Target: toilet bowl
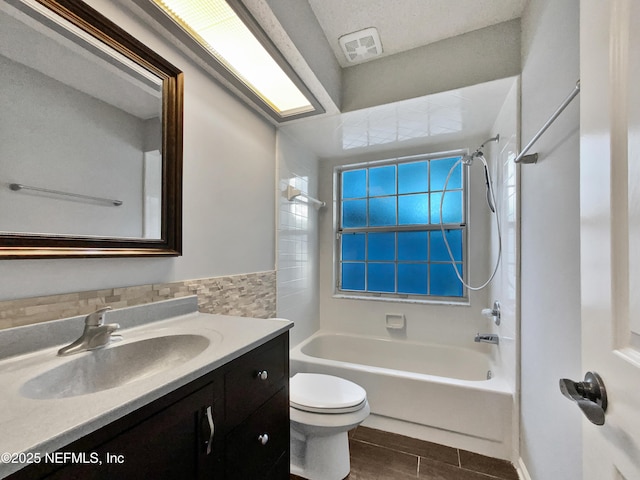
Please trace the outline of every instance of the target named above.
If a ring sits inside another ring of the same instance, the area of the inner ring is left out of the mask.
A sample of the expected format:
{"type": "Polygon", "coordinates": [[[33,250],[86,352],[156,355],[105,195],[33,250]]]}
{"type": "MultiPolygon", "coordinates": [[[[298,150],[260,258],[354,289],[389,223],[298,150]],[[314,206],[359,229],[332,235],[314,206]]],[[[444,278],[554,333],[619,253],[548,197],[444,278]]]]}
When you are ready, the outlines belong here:
{"type": "Polygon", "coordinates": [[[357,384],[341,378],[323,374],[299,373],[290,378],[290,422],[291,444],[291,473],[310,480],[343,480],[349,473],[350,469],[348,431],[359,425],[370,413],[365,390],[357,384]]]}

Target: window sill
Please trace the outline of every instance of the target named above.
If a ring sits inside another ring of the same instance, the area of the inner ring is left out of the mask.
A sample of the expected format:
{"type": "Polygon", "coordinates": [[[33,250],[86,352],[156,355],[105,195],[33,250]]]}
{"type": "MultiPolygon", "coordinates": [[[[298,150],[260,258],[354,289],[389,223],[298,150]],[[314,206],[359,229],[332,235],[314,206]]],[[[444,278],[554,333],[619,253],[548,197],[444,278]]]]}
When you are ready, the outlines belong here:
{"type": "Polygon", "coordinates": [[[468,298],[460,298],[460,300],[454,300],[446,299],[448,300],[409,298],[401,298],[381,296],[358,295],[354,294],[335,293],[331,296],[336,299],[362,300],[367,301],[377,301],[395,303],[407,303],[412,304],[435,305],[461,306],[466,307],[470,306],[470,302],[468,298]]]}

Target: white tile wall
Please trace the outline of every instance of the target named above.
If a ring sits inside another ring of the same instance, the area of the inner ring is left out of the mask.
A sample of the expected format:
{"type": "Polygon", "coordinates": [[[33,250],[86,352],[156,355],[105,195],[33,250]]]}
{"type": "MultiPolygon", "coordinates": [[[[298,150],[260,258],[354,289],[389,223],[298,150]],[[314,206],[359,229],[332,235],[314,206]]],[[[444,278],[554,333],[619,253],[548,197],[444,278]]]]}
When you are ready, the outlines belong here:
{"type": "Polygon", "coordinates": [[[277,316],[295,321],[295,325],[291,333],[291,346],[295,345],[319,329],[318,272],[318,215],[323,213],[300,196],[291,201],[287,200],[286,191],[289,185],[317,199],[318,158],[286,134],[278,131],[277,138],[277,242],[277,316]]]}
{"type": "MultiPolygon", "coordinates": [[[[500,344],[494,351],[496,355],[496,362],[501,375],[505,377],[514,393],[513,444],[512,460],[516,461],[518,457],[518,405],[519,337],[519,286],[519,178],[519,173],[514,160],[518,153],[519,81],[515,80],[492,129],[492,135],[500,134],[500,140],[497,144],[491,143],[490,159],[501,229],[502,245],[502,257],[498,272],[490,287],[490,301],[499,300],[501,307],[501,326],[493,326],[493,330],[500,336],[500,344]]],[[[492,242],[494,247],[498,240],[497,229],[492,218],[492,242]]],[[[492,248],[492,252],[497,252],[497,248],[492,248]]],[[[490,262],[495,262],[495,256],[490,262]]]]}

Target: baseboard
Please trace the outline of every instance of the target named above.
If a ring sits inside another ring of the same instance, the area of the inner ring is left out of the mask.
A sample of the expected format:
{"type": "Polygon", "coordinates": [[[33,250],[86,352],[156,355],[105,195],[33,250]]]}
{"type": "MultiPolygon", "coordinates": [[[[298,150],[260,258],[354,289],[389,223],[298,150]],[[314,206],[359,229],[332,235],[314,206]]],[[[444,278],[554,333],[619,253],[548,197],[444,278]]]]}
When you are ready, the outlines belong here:
{"type": "Polygon", "coordinates": [[[532,480],[531,476],[529,474],[525,464],[521,456],[518,460],[517,464],[515,466],[520,480],[532,480]]]}

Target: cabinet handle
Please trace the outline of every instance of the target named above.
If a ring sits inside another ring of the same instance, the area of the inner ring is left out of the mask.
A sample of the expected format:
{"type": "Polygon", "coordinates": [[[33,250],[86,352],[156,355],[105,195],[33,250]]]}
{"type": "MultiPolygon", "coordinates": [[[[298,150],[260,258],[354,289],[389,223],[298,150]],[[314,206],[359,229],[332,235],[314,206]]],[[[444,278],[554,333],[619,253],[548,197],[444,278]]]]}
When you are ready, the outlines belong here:
{"type": "Polygon", "coordinates": [[[258,436],[258,441],[262,444],[260,445],[265,445],[268,443],[269,439],[269,437],[267,433],[265,433],[258,436]]]}
{"type": "Polygon", "coordinates": [[[260,380],[267,380],[268,378],[268,372],[265,370],[261,370],[263,371],[258,371],[257,376],[260,380]]]}
{"type": "Polygon", "coordinates": [[[211,454],[212,450],[212,446],[215,429],[215,427],[212,415],[212,407],[208,406],[206,409],[206,417],[208,421],[210,430],[209,438],[206,443],[207,447],[206,453],[207,455],[211,454]]]}

